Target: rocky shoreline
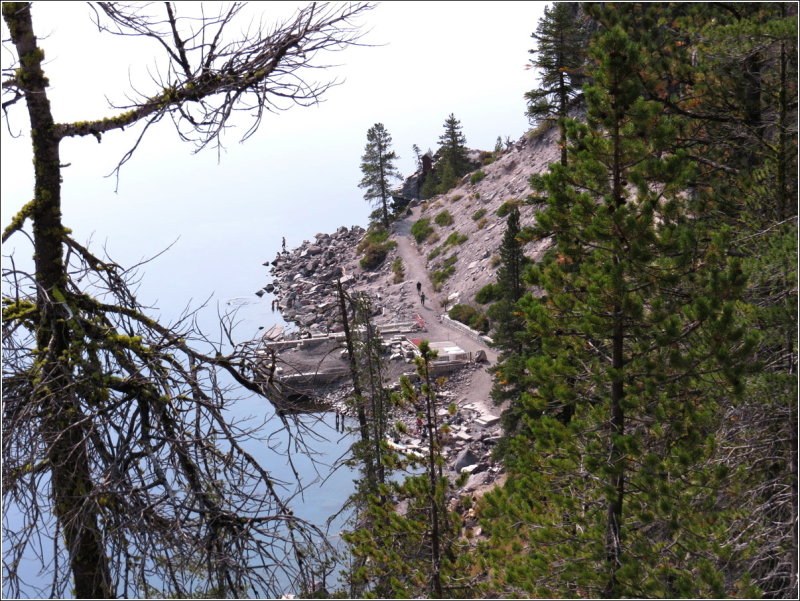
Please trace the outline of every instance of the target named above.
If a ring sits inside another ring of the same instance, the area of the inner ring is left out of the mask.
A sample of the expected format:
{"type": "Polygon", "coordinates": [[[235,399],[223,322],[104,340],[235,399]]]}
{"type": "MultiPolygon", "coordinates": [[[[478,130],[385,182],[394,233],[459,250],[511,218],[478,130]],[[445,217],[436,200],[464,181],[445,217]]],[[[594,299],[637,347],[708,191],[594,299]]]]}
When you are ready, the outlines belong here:
{"type": "MultiPolygon", "coordinates": [[[[317,234],[312,241],[305,241],[299,247],[279,253],[275,260],[263,263],[270,268],[272,281],[260,291],[274,294],[273,306],[294,329],[287,332],[272,331],[266,345],[279,349],[274,355],[279,376],[315,369],[325,373],[340,372],[342,377],[320,387],[310,406],[348,414],[344,401],[352,392],[342,337],[337,335],[343,332],[336,289],[337,281],[348,291],[360,290],[368,293],[374,302],[374,318],[378,326],[408,327],[405,333],[384,340],[389,387],[395,386],[401,374],[414,372],[413,353],[409,349],[408,339],[423,337],[427,334],[402,302],[410,291],[411,282],[393,286],[396,290],[390,292],[386,273],[361,269],[355,250],[365,233],[363,228],[355,226],[351,228],[341,227],[331,234],[317,234]],[[297,345],[286,344],[291,341],[298,341],[297,345]]],[[[476,493],[491,487],[500,474],[500,469],[490,454],[501,434],[499,419],[475,404],[469,395],[473,375],[486,366],[474,363],[464,363],[450,368],[445,383],[437,388],[437,420],[440,426],[446,425],[442,451],[445,458],[447,471],[452,478],[468,472],[467,482],[458,490],[458,496],[476,493]],[[457,408],[452,414],[447,408],[452,404],[457,408]]],[[[386,440],[395,450],[417,461],[429,451],[418,421],[419,408],[410,407],[399,411],[392,419],[405,425],[386,440]]]]}

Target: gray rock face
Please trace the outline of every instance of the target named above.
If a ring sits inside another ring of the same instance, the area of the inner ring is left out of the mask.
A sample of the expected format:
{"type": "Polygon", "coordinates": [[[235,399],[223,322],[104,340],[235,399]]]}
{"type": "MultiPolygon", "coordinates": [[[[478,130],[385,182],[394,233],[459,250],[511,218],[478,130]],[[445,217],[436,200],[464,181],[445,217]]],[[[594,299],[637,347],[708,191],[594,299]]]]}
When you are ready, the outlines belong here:
{"type": "Polygon", "coordinates": [[[263,290],[274,293],[285,321],[294,323],[300,327],[324,333],[334,324],[337,311],[335,281],[342,280],[343,285],[352,285],[356,280],[352,275],[348,276],[340,262],[342,258],[350,255],[365,233],[363,228],[356,226],[351,228],[341,227],[332,234],[317,234],[313,242],[305,241],[297,248],[279,254],[274,261],[265,265],[271,265],[272,282],[266,285],[263,290]]]}
{"type": "Polygon", "coordinates": [[[469,448],[465,448],[457,455],[454,465],[454,470],[458,473],[466,467],[478,464],[479,459],[469,448]]]}

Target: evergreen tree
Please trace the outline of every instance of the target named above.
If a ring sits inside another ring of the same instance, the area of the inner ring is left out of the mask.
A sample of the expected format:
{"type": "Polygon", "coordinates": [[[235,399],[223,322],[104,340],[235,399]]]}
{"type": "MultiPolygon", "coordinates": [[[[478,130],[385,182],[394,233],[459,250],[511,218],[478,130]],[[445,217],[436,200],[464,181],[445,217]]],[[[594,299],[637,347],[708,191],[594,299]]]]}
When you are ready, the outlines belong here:
{"type": "MultiPolygon", "coordinates": [[[[528,384],[525,366],[526,356],[525,349],[530,350],[530,342],[524,334],[525,325],[518,304],[525,291],[522,279],[524,266],[526,262],[521,239],[520,215],[518,205],[512,205],[507,217],[507,226],[500,249],[501,260],[494,294],[499,298],[487,311],[494,324],[492,336],[494,346],[500,350],[501,355],[494,369],[494,384],[492,390],[492,399],[499,404],[511,400],[503,413],[503,424],[504,436],[506,440],[515,434],[520,416],[518,400],[528,384]]],[[[506,444],[500,444],[500,455],[505,450],[506,444]]]]}
{"type": "Polygon", "coordinates": [[[438,153],[438,160],[436,166],[436,173],[438,181],[437,193],[445,193],[455,185],[460,177],[469,172],[472,166],[467,154],[466,139],[461,130],[461,124],[451,112],[444,124],[444,132],[439,139],[440,145],[438,153]]]}
{"type": "MultiPolygon", "coordinates": [[[[732,238],[729,228],[713,229],[714,191],[700,188],[688,195],[698,168],[682,151],[672,152],[682,122],[664,115],[659,104],[644,100],[639,75],[641,49],[617,26],[600,36],[591,49],[593,83],[585,89],[589,124],[568,123],[570,168],[557,163],[535,183],[547,196],[547,207],[537,214],[537,234],[553,238],[553,245],[543,263],[530,271],[530,284],[542,287],[542,298],[527,296],[521,302],[529,334],[540,340],[542,350],[528,357],[526,366],[535,385],[521,396],[524,428],[507,459],[512,476],[504,489],[489,496],[484,514],[498,554],[511,543],[527,552],[503,557],[503,566],[493,572],[505,590],[551,596],[651,597],[728,595],[747,582],[747,574],[737,574],[738,581],[725,581],[719,567],[731,550],[727,542],[731,511],[716,504],[721,497],[738,494],[737,485],[715,461],[715,420],[722,401],[741,388],[744,365],[754,343],[734,317],[744,283],[740,261],[726,254],[732,238]],[[569,405],[575,408],[570,421],[556,419],[553,413],[569,405]]],[[[752,594],[752,589],[739,588],[739,594],[752,594]]]]}
{"type": "Polygon", "coordinates": [[[556,119],[560,130],[561,161],[565,166],[567,161],[565,120],[568,115],[570,101],[578,95],[584,78],[582,74],[585,60],[585,51],[588,35],[582,24],[580,5],[574,2],[557,2],[545,7],[536,32],[531,35],[537,41],[537,47],[529,52],[537,57],[530,62],[540,70],[541,86],[525,94],[528,104],[527,116],[535,121],[556,119]]]}
{"type": "Polygon", "coordinates": [[[668,112],[685,118],[687,132],[675,143],[698,163],[697,185],[715,191],[716,210],[709,217],[720,227],[731,227],[736,233],[727,252],[742,258],[742,268],[749,280],[737,317],[745,328],[762,335],[752,363],[757,370],[744,381],[744,394],[726,400],[718,422],[719,461],[742,477],[742,494],[724,501],[741,510],[730,530],[759,543],[737,546],[737,552],[725,560],[729,574],[750,573],[765,596],[794,598],[798,595],[797,488],[797,178],[797,143],[797,5],[790,3],[639,4],[621,5],[615,10],[592,6],[589,11],[604,23],[619,22],[646,47],[646,66],[639,71],[649,96],[662,104],[668,112]]]}
{"type": "Polygon", "coordinates": [[[458,585],[459,575],[468,561],[467,553],[459,553],[457,538],[460,526],[459,515],[447,511],[446,496],[452,485],[443,474],[442,434],[445,426],[438,424],[435,387],[431,373],[431,362],[435,357],[426,340],[420,346],[421,356],[415,361],[422,384],[418,391],[405,376],[401,381],[402,396],[406,403],[421,407],[420,414],[428,447],[423,455],[413,453],[405,458],[395,457],[397,467],[411,467],[415,473],[401,481],[387,481],[379,487],[378,492],[366,496],[366,502],[357,516],[356,528],[344,536],[357,567],[345,575],[351,586],[351,596],[372,596],[380,598],[403,598],[412,597],[445,598],[451,592],[465,596],[470,590],[465,584],[458,585]],[[418,462],[424,464],[424,472],[419,474],[418,462]]]}
{"type": "Polygon", "coordinates": [[[364,198],[368,201],[375,201],[381,213],[383,226],[388,228],[390,224],[389,213],[389,203],[391,201],[390,180],[402,178],[394,163],[398,158],[396,154],[391,148],[392,137],[381,123],[377,123],[367,131],[367,143],[362,157],[361,170],[364,175],[358,187],[365,188],[364,198]]]}

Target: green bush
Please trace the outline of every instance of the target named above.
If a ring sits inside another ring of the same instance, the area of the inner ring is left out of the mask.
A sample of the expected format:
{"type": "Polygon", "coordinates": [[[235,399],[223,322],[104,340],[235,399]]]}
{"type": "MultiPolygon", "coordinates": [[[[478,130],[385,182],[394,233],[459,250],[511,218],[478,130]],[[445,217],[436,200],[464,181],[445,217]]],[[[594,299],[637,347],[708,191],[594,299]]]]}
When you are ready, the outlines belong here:
{"type": "Polygon", "coordinates": [[[430,261],[436,258],[442,251],[442,247],[438,246],[427,255],[427,259],[430,261]]]}
{"type": "Polygon", "coordinates": [[[370,243],[375,244],[383,244],[389,239],[389,230],[380,227],[378,228],[370,228],[363,239],[359,246],[365,246],[370,243]]]}
{"type": "Polygon", "coordinates": [[[477,221],[483,217],[486,213],[486,209],[484,208],[479,208],[472,216],[472,220],[477,221]]]}
{"type": "Polygon", "coordinates": [[[413,224],[411,228],[411,232],[417,243],[421,243],[434,231],[430,224],[430,220],[426,218],[422,218],[413,224]]]}
{"type": "Polygon", "coordinates": [[[392,264],[392,270],[394,274],[394,283],[399,283],[403,281],[404,277],[404,268],[402,260],[400,257],[396,257],[392,264]]]}
{"type": "Polygon", "coordinates": [[[357,251],[363,255],[359,262],[363,269],[374,269],[383,263],[389,250],[396,248],[397,242],[389,239],[389,231],[382,227],[375,227],[369,229],[364,237],[357,247],[357,251]]]}
{"type": "Polygon", "coordinates": [[[503,218],[508,214],[512,207],[518,205],[519,203],[518,199],[510,199],[503,203],[499,207],[496,212],[497,216],[503,218]]]}
{"type": "Polygon", "coordinates": [[[452,225],[453,221],[453,217],[447,209],[445,209],[436,215],[434,222],[441,227],[452,225]]]}
{"type": "Polygon", "coordinates": [[[434,290],[438,291],[442,283],[452,275],[455,271],[455,266],[450,266],[448,267],[434,271],[431,275],[431,279],[433,286],[434,290]]]}
{"type": "Polygon", "coordinates": [[[445,246],[451,245],[453,246],[462,244],[468,239],[468,235],[464,234],[460,234],[456,231],[451,233],[442,245],[445,246]]]}
{"type": "Polygon", "coordinates": [[[481,304],[485,304],[499,300],[500,296],[500,290],[498,285],[490,283],[483,287],[475,294],[475,301],[481,304]]]}
{"type": "Polygon", "coordinates": [[[457,304],[448,312],[448,316],[452,319],[460,322],[478,331],[485,332],[489,330],[490,324],[489,319],[477,309],[469,305],[457,304]]]}
{"type": "Polygon", "coordinates": [[[385,259],[388,251],[385,245],[369,243],[363,248],[363,255],[360,261],[360,264],[363,269],[374,269],[381,265],[385,259]]]}
{"type": "Polygon", "coordinates": [[[487,223],[487,219],[486,218],[482,218],[477,224],[478,229],[483,229],[487,223]]]}
{"type": "Polygon", "coordinates": [[[471,184],[475,184],[479,182],[486,177],[486,173],[481,170],[474,172],[470,177],[470,182],[471,184]]]}
{"type": "Polygon", "coordinates": [[[454,265],[457,260],[457,255],[453,254],[442,262],[442,267],[431,274],[431,279],[434,290],[438,291],[442,283],[452,275],[455,271],[455,267],[454,265]]]}

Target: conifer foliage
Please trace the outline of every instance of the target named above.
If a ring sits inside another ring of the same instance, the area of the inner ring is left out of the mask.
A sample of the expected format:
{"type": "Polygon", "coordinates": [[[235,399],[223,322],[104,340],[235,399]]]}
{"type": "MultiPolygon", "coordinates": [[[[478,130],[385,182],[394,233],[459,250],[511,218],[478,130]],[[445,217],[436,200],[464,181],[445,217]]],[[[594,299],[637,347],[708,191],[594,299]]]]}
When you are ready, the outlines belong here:
{"type": "Polygon", "coordinates": [[[498,586],[535,595],[629,597],[719,596],[746,590],[747,576],[738,574],[739,581],[725,581],[717,559],[731,552],[725,541],[730,508],[717,502],[735,491],[725,469],[715,465],[713,434],[721,401],[741,389],[744,366],[755,342],[735,320],[736,304],[745,284],[740,263],[725,252],[731,241],[731,230],[707,227],[715,198],[711,190],[685,193],[697,176],[697,165],[673,147],[681,123],[663,114],[661,105],[645,100],[639,77],[641,47],[630,40],[622,28],[610,27],[592,46],[592,84],[585,88],[588,124],[567,123],[569,166],[556,164],[534,184],[547,198],[546,208],[536,214],[538,235],[554,240],[549,255],[529,273],[530,283],[544,290],[541,298],[526,297],[522,302],[528,333],[542,345],[525,363],[533,385],[520,397],[524,432],[513,442],[507,463],[513,475],[504,491],[489,496],[485,514],[499,552],[509,542],[527,547],[496,571],[498,586]],[[573,407],[570,421],[556,418],[566,407],[573,407]]]}
{"type": "Polygon", "coordinates": [[[388,228],[390,224],[389,205],[392,197],[390,188],[392,179],[401,179],[401,175],[395,166],[395,162],[398,158],[396,154],[391,148],[392,138],[382,123],[377,123],[367,131],[367,143],[362,157],[361,170],[364,176],[358,186],[365,189],[364,198],[377,204],[378,209],[383,226],[388,228]]]}
{"type": "Polygon", "coordinates": [[[529,51],[536,56],[531,62],[537,68],[541,78],[540,86],[525,95],[528,102],[527,116],[533,121],[557,119],[561,133],[562,164],[566,164],[566,133],[564,120],[567,116],[570,102],[579,93],[584,79],[583,72],[586,44],[588,36],[586,28],[582,26],[582,15],[579,3],[571,2],[557,2],[544,8],[544,15],[532,37],[537,41],[537,47],[529,51]]]}
{"type": "Polygon", "coordinates": [[[421,194],[423,198],[429,198],[436,194],[441,194],[446,192],[456,185],[459,178],[467,173],[472,169],[472,165],[467,154],[466,139],[463,133],[460,121],[451,113],[443,125],[444,131],[439,139],[440,146],[437,152],[437,160],[434,170],[428,174],[422,187],[421,194]]]}

